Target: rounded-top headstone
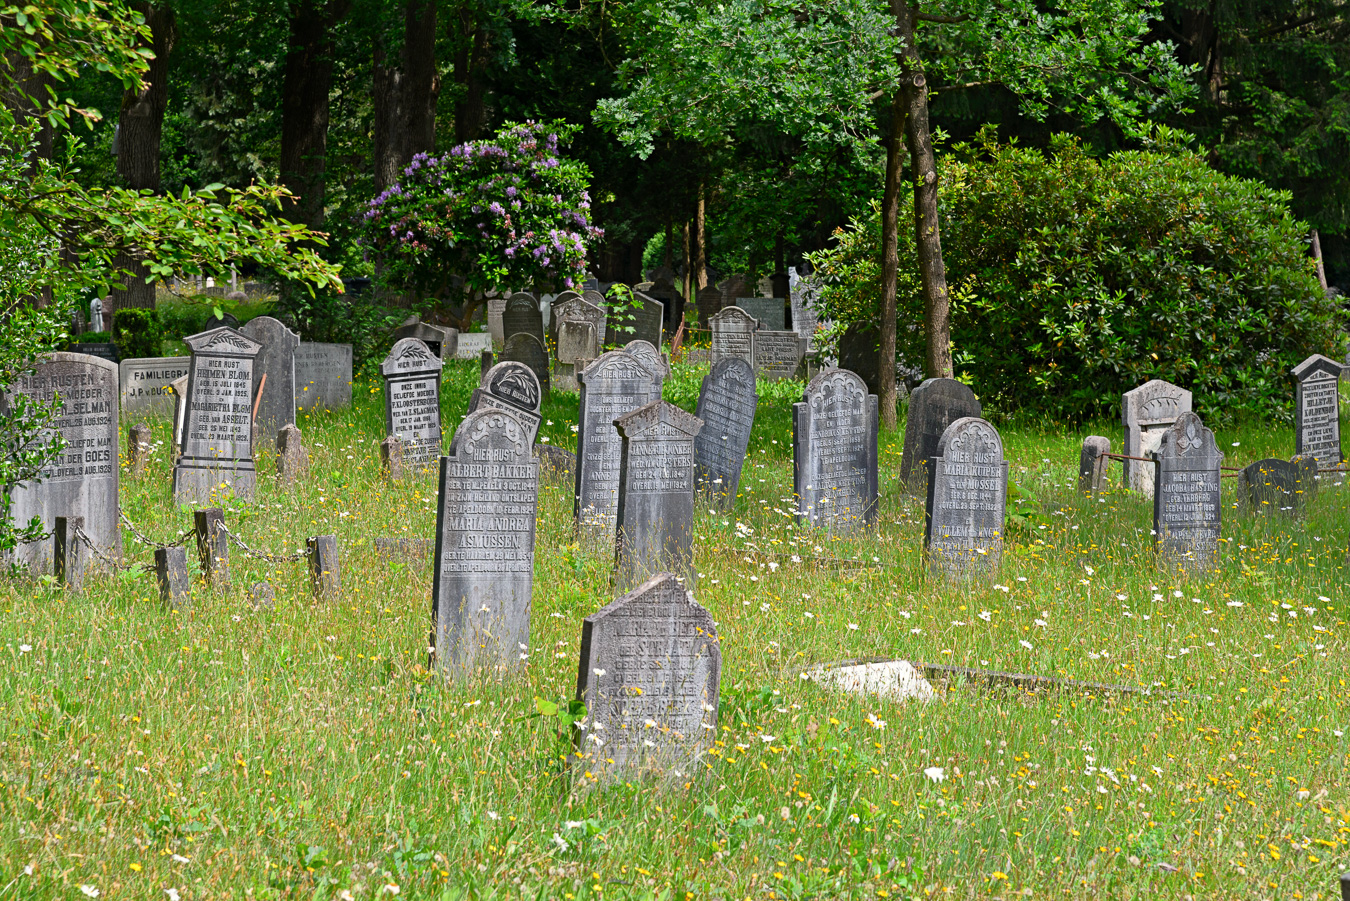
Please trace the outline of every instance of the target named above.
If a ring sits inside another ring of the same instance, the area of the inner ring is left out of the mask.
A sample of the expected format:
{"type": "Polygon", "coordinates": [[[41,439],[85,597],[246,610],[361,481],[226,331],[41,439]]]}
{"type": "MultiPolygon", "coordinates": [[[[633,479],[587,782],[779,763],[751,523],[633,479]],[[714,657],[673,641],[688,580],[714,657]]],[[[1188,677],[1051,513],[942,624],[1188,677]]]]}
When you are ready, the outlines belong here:
{"type": "Polygon", "coordinates": [[[504,343],[508,343],[514,335],[522,333],[536,338],[542,346],[545,340],[542,315],[538,301],[534,296],[524,293],[515,293],[508,299],[503,310],[502,318],[504,343]]]}
{"type": "Polygon", "coordinates": [[[1008,468],[1000,436],[992,424],[980,418],[962,417],[943,430],[935,454],[926,461],[928,470],[925,538],[931,566],[949,577],[970,577],[977,572],[993,570],[1000,564],[1003,545],[1008,468]]]}
{"type": "Polygon", "coordinates": [[[798,499],[798,522],[820,527],[839,535],[864,526],[875,518],[878,498],[878,402],[857,374],[841,369],[828,369],[814,377],[804,390],[802,401],[793,406],[794,492],[798,499]]]}
{"type": "Polygon", "coordinates": [[[434,354],[422,340],[415,338],[404,338],[397,341],[381,365],[381,374],[388,378],[416,372],[422,372],[440,370],[443,365],[442,361],[434,354]]]}
{"type": "Polygon", "coordinates": [[[300,342],[300,336],[274,317],[262,316],[249,321],[239,331],[262,346],[253,363],[253,393],[256,400],[256,427],[265,435],[295,421],[295,355],[300,342]]]}
{"type": "Polygon", "coordinates": [[[963,418],[981,418],[982,407],[971,388],[952,378],[932,378],[924,381],[912,393],[908,407],[902,453],[900,480],[903,489],[913,495],[920,496],[927,492],[927,460],[936,455],[940,440],[945,431],[953,422],[963,418]]]}
{"type": "Polygon", "coordinates": [[[531,368],[523,363],[516,361],[504,361],[491,367],[482,378],[481,386],[494,396],[502,399],[521,409],[538,412],[540,410],[541,390],[538,380],[531,368]]]}

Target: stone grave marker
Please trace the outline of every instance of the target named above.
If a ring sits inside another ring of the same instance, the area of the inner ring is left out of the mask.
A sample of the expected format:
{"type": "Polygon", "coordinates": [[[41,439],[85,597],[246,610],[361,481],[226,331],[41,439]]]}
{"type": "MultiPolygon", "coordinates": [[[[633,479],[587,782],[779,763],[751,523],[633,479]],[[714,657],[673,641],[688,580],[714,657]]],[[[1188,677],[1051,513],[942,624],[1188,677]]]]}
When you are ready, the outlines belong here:
{"type": "Polygon", "coordinates": [[[457,351],[458,335],[457,330],[422,322],[419,315],[415,314],[406,319],[394,332],[393,337],[395,343],[405,338],[415,338],[420,340],[442,361],[455,356],[457,351]]]}
{"type": "Polygon", "coordinates": [[[694,441],[704,422],[667,401],[657,400],[615,420],[622,442],[616,530],[617,583],[622,587],[633,586],[662,571],[682,575],[689,587],[694,587],[692,541],[694,498],[694,441]]]}
{"type": "Polygon", "coordinates": [[[969,387],[954,379],[934,378],[925,380],[915,389],[910,398],[905,428],[900,475],[901,488],[908,494],[921,497],[927,494],[928,460],[935,455],[942,436],[953,422],[963,418],[981,418],[982,407],[969,387]]]}
{"type": "Polygon", "coordinates": [[[1154,539],[1159,558],[1167,563],[1194,570],[1207,568],[1216,563],[1221,524],[1220,472],[1224,454],[1218,451],[1213,434],[1193,412],[1185,411],[1162,433],[1158,448],[1151,454],[1157,462],[1156,492],[1154,498],[1154,539]]]}
{"type": "Polygon", "coordinates": [[[334,409],[349,407],[352,400],[353,358],[351,344],[318,343],[305,342],[300,344],[295,353],[295,406],[297,410],[334,409]]]}
{"type": "Polygon", "coordinates": [[[590,299],[566,291],[552,305],[552,318],[555,335],[560,334],[562,322],[569,320],[581,320],[591,323],[596,335],[597,343],[604,338],[607,320],[605,308],[590,299]]]}
{"type": "Polygon", "coordinates": [[[581,319],[567,319],[558,324],[557,347],[558,362],[555,368],[554,389],[573,392],[580,390],[576,378],[576,366],[581,365],[599,356],[599,344],[596,331],[592,323],[581,319]]]}
{"type": "Polygon", "coordinates": [[[858,375],[841,369],[829,369],[813,378],[804,391],[803,400],[793,406],[794,490],[798,500],[798,522],[844,535],[870,523],[876,517],[878,494],[878,408],[876,395],[870,395],[858,375]]]}
{"type": "Polygon", "coordinates": [[[578,373],[581,389],[578,423],[576,481],[574,515],[577,523],[594,536],[608,541],[613,538],[616,524],[621,456],[621,437],[614,423],[618,418],[659,399],[651,372],[638,360],[624,351],[608,351],[578,373]]]}
{"type": "Polygon", "coordinates": [[[490,409],[505,410],[514,414],[525,429],[528,440],[532,444],[536,441],[538,429],[542,419],[540,410],[541,392],[537,378],[532,369],[522,363],[514,361],[504,361],[494,366],[484,375],[479,388],[472,393],[468,409],[470,413],[490,409]]]}
{"type": "Polygon", "coordinates": [[[509,412],[484,408],[468,415],[457,429],[448,455],[441,457],[433,590],[432,663],[444,675],[467,675],[481,668],[497,671],[517,667],[529,649],[539,464],[533,462],[531,441],[522,422],[509,412]]]}
{"type": "Polygon", "coordinates": [[[723,307],[723,299],[722,292],[716,286],[710,285],[697,292],[696,301],[698,323],[701,328],[710,328],[712,319],[723,307]]]}
{"type": "Polygon", "coordinates": [[[624,347],[624,351],[636,358],[652,373],[655,383],[658,397],[663,387],[664,379],[670,375],[669,362],[657,347],[644,340],[637,339],[627,343],[624,347]]]}
{"type": "Polygon", "coordinates": [[[536,338],[541,347],[547,347],[542,315],[538,300],[532,294],[522,293],[515,293],[507,300],[502,316],[504,344],[509,344],[513,334],[527,334],[536,338]]]}
{"type": "Polygon", "coordinates": [[[301,432],[295,424],[288,424],[276,433],[276,471],[278,479],[282,484],[289,485],[305,479],[309,470],[309,457],[307,449],[303,446],[301,432]]]}
{"type": "Polygon", "coordinates": [[[40,358],[31,372],[19,375],[8,396],[0,398],[0,405],[13,410],[21,401],[13,395],[23,395],[27,402],[45,405],[60,397],[60,410],[48,425],[65,439],[64,452],[43,471],[40,481],[18,483],[11,491],[10,521],[22,527],[38,516],[48,538],[16,547],[12,559],[37,574],[52,572],[55,545],[51,533],[59,516],[73,523],[82,517],[82,529],[92,542],[108,556],[121,556],[118,509],[120,428],[118,404],[118,368],[111,360],[60,351],[40,358]]]}
{"type": "Polygon", "coordinates": [[[807,343],[806,350],[808,354],[815,352],[815,334],[818,328],[818,318],[814,305],[818,301],[820,285],[812,277],[804,277],[797,280],[790,293],[790,305],[792,320],[792,327],[807,343]]]}
{"type": "Polygon", "coordinates": [[[111,342],[78,342],[70,345],[69,352],[101,358],[115,364],[119,362],[120,358],[117,345],[111,342]]]}
{"type": "Polygon", "coordinates": [[[486,305],[487,309],[486,317],[489,333],[495,346],[502,346],[505,340],[503,318],[504,311],[507,301],[505,297],[493,297],[487,299],[486,305]]]}
{"type": "MultiPolygon", "coordinates": [[[[1192,392],[1162,380],[1152,380],[1122,395],[1122,422],[1124,429],[1124,443],[1122,454],[1126,456],[1149,458],[1159,448],[1163,433],[1185,413],[1192,410],[1192,392]]],[[[1155,472],[1154,464],[1137,460],[1124,460],[1124,486],[1152,498],[1154,492],[1155,472]]]]}
{"type": "Polygon", "coordinates": [[[754,363],[753,334],[758,324],[756,320],[739,307],[732,306],[724,308],[711,318],[712,338],[712,362],[714,366],[726,358],[740,358],[753,367],[754,363]]]}
{"type": "Polygon", "coordinates": [[[399,438],[402,448],[402,461],[405,467],[414,470],[424,469],[440,454],[442,439],[439,396],[440,376],[443,364],[419,338],[403,338],[395,344],[380,368],[385,381],[386,419],[387,434],[399,438]]]}
{"type": "MultiPolygon", "coordinates": [[[[257,483],[253,455],[253,435],[254,363],[263,345],[240,332],[225,326],[184,338],[192,352],[186,397],[181,452],[173,474],[173,495],[175,504],[200,504],[210,501],[213,493],[224,487],[238,499],[252,500],[257,483]]],[[[293,397],[293,388],[286,395],[288,408],[293,397]]]]}
{"type": "Polygon", "coordinates": [[[1111,444],[1109,439],[1101,436],[1089,436],[1084,439],[1080,453],[1080,466],[1078,480],[1078,492],[1095,496],[1107,488],[1107,469],[1110,459],[1107,455],[1111,453],[1111,444]]]}
{"type": "Polygon", "coordinates": [[[518,362],[529,367],[534,373],[543,393],[547,394],[550,389],[550,362],[546,348],[538,338],[526,333],[520,332],[508,336],[500,358],[504,362],[509,361],[518,362]]]}
{"type": "Polygon", "coordinates": [[[796,331],[769,331],[762,328],[752,333],[752,348],[756,375],[767,380],[775,380],[797,377],[805,354],[805,342],[796,331]]]}
{"type": "Polygon", "coordinates": [[[1338,390],[1340,374],[1346,367],[1333,359],[1314,353],[1291,371],[1297,380],[1295,409],[1296,419],[1296,454],[1315,457],[1320,469],[1331,469],[1340,466],[1342,454],[1339,426],[1339,403],[1338,390]]]}
{"type": "Polygon", "coordinates": [[[252,395],[256,402],[255,428],[262,434],[272,434],[284,426],[295,422],[295,397],[296,393],[295,354],[300,342],[297,334],[272,317],[262,316],[249,321],[238,331],[262,346],[254,361],[252,395]]]}
{"type": "Polygon", "coordinates": [[[984,419],[966,417],[953,422],[941,436],[936,454],[926,461],[929,470],[925,541],[930,569],[951,579],[962,579],[996,570],[1001,562],[1004,532],[1008,469],[1000,437],[996,429],[984,419]]]}
{"type": "Polygon", "coordinates": [[[557,328],[560,321],[560,308],[566,308],[572,302],[581,300],[581,294],[573,290],[565,290],[551,296],[547,295],[542,296],[541,311],[545,318],[544,326],[549,341],[556,345],[557,328]]]}
{"type": "Polygon", "coordinates": [[[492,336],[485,332],[467,332],[458,334],[455,352],[453,358],[463,360],[478,360],[484,351],[491,352],[492,348],[492,336]]]}
{"type": "Polygon", "coordinates": [[[715,364],[703,380],[695,416],[705,423],[695,439],[694,448],[696,483],[700,490],[707,493],[723,510],[734,504],[751,434],[758,399],[754,371],[743,359],[732,357],[715,364]]]}
{"type": "Polygon", "coordinates": [[[784,297],[737,297],[734,302],[736,306],[742,309],[749,315],[758,321],[760,330],[781,331],[786,330],[785,301],[784,297]]]}
{"type": "MultiPolygon", "coordinates": [[[[608,334],[606,338],[606,345],[623,345],[635,340],[644,340],[658,348],[662,345],[663,333],[664,304],[638,290],[634,290],[634,298],[636,302],[633,306],[623,305],[620,310],[612,315],[607,314],[608,334]]],[[[608,309],[612,309],[615,302],[611,301],[608,309]]]]}
{"type": "Polygon", "coordinates": [[[175,459],[181,452],[182,447],[183,431],[186,415],[186,404],[188,377],[186,374],[170,383],[169,389],[174,398],[174,422],[172,444],[172,455],[175,459]]]}
{"type": "Polygon", "coordinates": [[[1314,456],[1296,456],[1293,460],[1267,459],[1253,463],[1243,469],[1238,475],[1239,495],[1248,511],[1269,514],[1283,512],[1292,517],[1299,517],[1316,494],[1318,463],[1314,456]]]}
{"type": "Polygon", "coordinates": [[[626,769],[660,771],[689,767],[711,744],[716,734],[721,662],[716,626],[710,613],[695,602],[692,593],[672,574],[663,572],[584,619],[576,695],[588,712],[584,725],[573,733],[580,766],[595,773],[626,769]]]}
{"type": "Polygon", "coordinates": [[[123,360],[118,366],[120,403],[122,413],[127,415],[151,413],[167,415],[173,412],[174,401],[169,386],[174,381],[187,375],[190,357],[170,357],[166,358],[135,358],[123,360]]]}

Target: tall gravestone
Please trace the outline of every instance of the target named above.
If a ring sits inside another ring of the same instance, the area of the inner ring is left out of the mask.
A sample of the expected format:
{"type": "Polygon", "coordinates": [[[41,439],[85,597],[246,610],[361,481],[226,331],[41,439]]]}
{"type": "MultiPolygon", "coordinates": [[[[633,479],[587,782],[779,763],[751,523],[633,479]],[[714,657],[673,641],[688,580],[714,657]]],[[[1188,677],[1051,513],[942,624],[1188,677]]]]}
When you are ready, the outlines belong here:
{"type": "Polygon", "coordinates": [[[184,338],[192,352],[186,395],[181,454],[174,468],[173,493],[175,504],[203,504],[212,500],[212,494],[226,488],[237,498],[251,500],[257,484],[253,456],[253,435],[254,363],[263,345],[230,327],[221,327],[184,338]]]}
{"type": "Polygon", "coordinates": [[[1296,454],[1315,457],[1319,468],[1326,469],[1339,467],[1342,457],[1339,423],[1339,402],[1338,391],[1340,374],[1346,367],[1334,360],[1318,353],[1309,357],[1291,371],[1297,380],[1295,409],[1296,419],[1296,454]]]}
{"type": "Polygon", "coordinates": [[[432,643],[435,666],[446,675],[467,675],[478,669],[503,670],[518,666],[529,646],[539,465],[533,461],[530,439],[522,422],[506,410],[484,409],[468,414],[457,430],[448,455],[441,457],[434,574],[432,643]]]}
{"type": "MultiPolygon", "coordinates": [[[[1192,392],[1162,380],[1152,380],[1122,395],[1122,422],[1124,429],[1124,444],[1122,454],[1128,457],[1149,458],[1159,448],[1163,433],[1185,413],[1192,410],[1192,392]]],[[[1154,494],[1155,468],[1152,463],[1128,459],[1123,461],[1124,486],[1150,497],[1154,494]]]]}
{"type": "Polygon", "coordinates": [[[554,387],[558,390],[573,392],[579,390],[579,385],[576,379],[576,367],[599,356],[598,334],[592,322],[580,319],[566,319],[559,323],[557,338],[557,351],[558,363],[555,369],[554,387]]]}
{"type": "Polygon", "coordinates": [[[1220,477],[1223,454],[1219,452],[1213,434],[1193,412],[1186,411],[1162,433],[1158,448],[1151,454],[1157,462],[1157,476],[1154,500],[1154,531],[1155,545],[1160,561],[1196,570],[1211,567],[1217,560],[1221,523],[1220,477]]]}
{"type": "Polygon", "coordinates": [[[792,319],[792,327],[806,342],[806,351],[809,355],[815,351],[815,336],[819,323],[815,307],[819,297],[820,287],[813,277],[800,277],[792,285],[790,293],[790,307],[792,319]]]}
{"type": "Polygon", "coordinates": [[[739,297],[734,300],[736,306],[742,309],[759,322],[759,328],[772,331],[782,331],[786,329],[785,312],[785,297],[739,297]]]}
{"type": "Polygon", "coordinates": [[[901,460],[900,481],[902,489],[912,496],[925,496],[927,492],[928,460],[935,455],[942,436],[952,423],[963,418],[981,418],[983,408],[969,387],[954,379],[934,378],[923,381],[911,395],[908,406],[901,460]]]}
{"type": "Polygon", "coordinates": [[[712,318],[723,308],[722,293],[717,287],[710,285],[698,291],[696,298],[698,317],[698,323],[701,328],[710,328],[712,318]]]}
{"type": "Polygon", "coordinates": [[[535,338],[542,347],[547,347],[541,311],[538,300],[532,295],[520,292],[510,296],[505,305],[502,316],[503,340],[504,345],[508,344],[514,334],[526,334],[535,338]]]}
{"type": "Polygon", "coordinates": [[[926,516],[925,544],[931,570],[954,580],[994,571],[1001,563],[1004,533],[1008,471],[1000,436],[995,428],[983,419],[967,417],[953,422],[941,436],[936,454],[926,461],[929,471],[926,516]]]}
{"type": "Polygon", "coordinates": [[[273,317],[263,316],[249,321],[238,331],[262,346],[253,365],[253,394],[256,406],[255,428],[262,434],[273,434],[283,426],[295,423],[295,354],[300,342],[298,335],[273,317]]]}
{"type": "Polygon", "coordinates": [[[469,413],[490,409],[505,410],[515,415],[521,422],[531,445],[537,440],[537,431],[542,420],[541,411],[541,390],[536,376],[528,366],[516,361],[503,361],[490,368],[483,376],[479,388],[475,389],[470,398],[469,413]]]}
{"type": "Polygon", "coordinates": [[[687,766],[715,739],[722,659],[715,624],[710,613],[695,602],[692,593],[672,574],[663,572],[586,618],[583,624],[576,697],[586,705],[587,719],[573,734],[582,766],[596,774],[619,769],[660,771],[687,766]]]}
{"type": "MultiPolygon", "coordinates": [[[[23,395],[28,403],[46,406],[59,397],[60,407],[49,427],[66,439],[62,454],[43,471],[40,481],[19,483],[11,491],[11,521],[22,527],[38,516],[49,538],[16,547],[13,560],[38,573],[51,572],[55,553],[51,534],[58,516],[74,522],[82,517],[82,528],[92,542],[105,553],[120,554],[121,547],[118,524],[119,454],[118,366],[105,359],[74,353],[55,353],[39,358],[32,372],[18,376],[11,390],[14,395],[23,395]]],[[[22,402],[13,397],[0,397],[0,405],[15,411],[22,402]]]]}
{"type": "Polygon", "coordinates": [[[752,333],[752,344],[754,364],[756,376],[768,380],[775,380],[797,377],[805,355],[805,341],[796,331],[770,331],[762,328],[752,333]]]}
{"type": "Polygon", "coordinates": [[[613,537],[616,524],[621,456],[621,437],[614,423],[618,418],[659,399],[651,372],[631,355],[622,351],[609,351],[599,357],[577,375],[581,384],[574,516],[578,524],[593,536],[607,540],[613,537]]]}
{"type": "Polygon", "coordinates": [[[540,340],[532,335],[524,332],[518,332],[507,337],[500,359],[504,361],[514,361],[529,367],[534,373],[543,393],[547,394],[550,389],[550,366],[547,350],[540,340]]]}
{"type": "Polygon", "coordinates": [[[486,300],[486,320],[489,333],[495,346],[500,347],[505,341],[503,318],[504,311],[507,301],[506,297],[491,297],[486,300]]]}
{"type": "Polygon", "coordinates": [[[188,374],[190,357],[173,357],[169,358],[136,358],[123,360],[118,364],[120,404],[121,411],[125,414],[142,414],[146,413],[169,414],[173,409],[173,395],[169,388],[172,382],[188,374]]]}
{"type": "Polygon", "coordinates": [[[662,391],[664,380],[670,373],[668,361],[658,348],[646,341],[639,339],[628,342],[623,349],[642,363],[651,372],[656,385],[656,389],[658,396],[662,391]]]}
{"type": "Polygon", "coordinates": [[[350,407],[352,399],[353,364],[351,344],[319,343],[303,342],[297,348],[295,356],[295,406],[297,410],[334,409],[350,407]]]}
{"type": "Polygon", "coordinates": [[[644,340],[656,347],[661,347],[663,336],[664,305],[659,301],[635,289],[633,304],[620,304],[617,313],[613,301],[608,308],[607,319],[608,333],[606,344],[625,344],[633,340],[644,340]]]}
{"type": "Polygon", "coordinates": [[[833,368],[814,377],[805,389],[802,401],[793,406],[794,491],[798,501],[798,521],[837,534],[847,534],[875,520],[878,496],[878,403],[857,374],[833,368]]]}
{"type": "Polygon", "coordinates": [[[665,400],[657,400],[615,420],[622,442],[616,530],[617,581],[620,586],[633,586],[662,571],[683,575],[690,588],[694,585],[692,550],[694,498],[694,441],[704,422],[665,400]]]}
{"type": "Polygon", "coordinates": [[[402,446],[402,460],[405,466],[414,469],[426,468],[440,453],[442,440],[439,391],[442,362],[420,339],[405,338],[396,342],[381,366],[385,389],[387,435],[399,439],[402,446]]]}
{"type": "Polygon", "coordinates": [[[1316,494],[1318,465],[1316,458],[1311,456],[1296,456],[1293,460],[1267,459],[1250,464],[1239,473],[1238,480],[1239,495],[1248,511],[1267,514],[1281,512],[1293,517],[1299,517],[1316,494]]]}
{"type": "Polygon", "coordinates": [[[713,366],[725,359],[735,358],[744,360],[747,364],[754,365],[753,335],[758,325],[756,320],[739,307],[732,306],[724,308],[711,318],[712,340],[712,360],[713,366]]]}
{"type": "Polygon", "coordinates": [[[755,375],[748,363],[741,359],[732,357],[717,363],[703,379],[695,416],[705,423],[695,439],[694,450],[696,481],[699,490],[707,493],[723,510],[731,507],[735,500],[752,430],[758,400],[755,375]]]}
{"type": "Polygon", "coordinates": [[[393,333],[395,343],[405,338],[415,338],[423,342],[441,361],[452,358],[457,354],[458,334],[457,330],[422,322],[419,315],[414,314],[402,323],[393,333]]]}

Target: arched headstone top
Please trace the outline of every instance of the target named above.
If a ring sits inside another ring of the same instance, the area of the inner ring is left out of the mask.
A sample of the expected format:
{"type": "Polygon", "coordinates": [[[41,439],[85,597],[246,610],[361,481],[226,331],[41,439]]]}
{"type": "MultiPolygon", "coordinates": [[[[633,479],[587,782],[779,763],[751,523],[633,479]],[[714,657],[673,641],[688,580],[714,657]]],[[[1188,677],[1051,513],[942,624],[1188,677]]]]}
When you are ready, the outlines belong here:
{"type": "Polygon", "coordinates": [[[1192,392],[1164,380],[1154,379],[1122,395],[1122,424],[1128,427],[1175,422],[1181,413],[1191,411],[1192,392]]]}
{"type": "Polygon", "coordinates": [[[524,409],[538,411],[540,407],[541,389],[537,377],[529,366],[517,361],[505,361],[495,365],[484,374],[480,384],[490,393],[524,409]]]}
{"type": "Polygon", "coordinates": [[[1155,455],[1185,458],[1190,457],[1222,457],[1222,453],[1218,450],[1213,432],[1205,426],[1197,414],[1188,411],[1181,414],[1172,426],[1163,433],[1161,446],[1155,455]]]}
{"type": "Polygon", "coordinates": [[[262,344],[252,339],[233,328],[223,326],[183,338],[184,342],[196,353],[251,357],[256,355],[262,348],[262,344]]]}
{"type": "Polygon", "coordinates": [[[992,424],[981,418],[971,417],[963,417],[950,424],[941,436],[938,446],[937,455],[951,461],[958,455],[965,458],[964,462],[1003,462],[1003,447],[1000,436],[992,424]],[[975,459],[974,455],[988,459],[975,459]]]}
{"type": "Polygon", "coordinates": [[[652,378],[652,373],[642,362],[625,351],[615,350],[604,353],[581,371],[577,377],[584,385],[587,381],[605,378],[652,378]]]}
{"type": "Polygon", "coordinates": [[[460,424],[451,442],[450,454],[467,461],[477,461],[499,463],[518,463],[536,466],[532,454],[532,442],[525,425],[512,413],[500,409],[486,408],[470,413],[460,424]]]}
{"type": "Polygon", "coordinates": [[[442,369],[442,362],[423,341],[417,338],[404,338],[397,341],[381,365],[381,371],[384,376],[395,376],[406,373],[442,369]]]}

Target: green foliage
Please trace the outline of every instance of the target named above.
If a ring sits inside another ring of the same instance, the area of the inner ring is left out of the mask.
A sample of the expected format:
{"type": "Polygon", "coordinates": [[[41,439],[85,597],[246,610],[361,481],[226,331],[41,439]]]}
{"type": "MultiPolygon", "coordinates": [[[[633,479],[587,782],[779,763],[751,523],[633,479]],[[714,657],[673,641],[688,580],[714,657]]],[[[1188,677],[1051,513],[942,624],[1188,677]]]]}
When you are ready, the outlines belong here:
{"type": "MultiPolygon", "coordinates": [[[[1288,419],[1292,392],[1287,370],[1312,352],[1336,353],[1341,316],[1316,283],[1302,240],[1306,228],[1289,214],[1287,194],[1215,172],[1196,153],[1121,152],[1104,159],[1092,159],[1075,141],[1060,138],[1049,153],[985,142],[948,166],[942,181],[942,231],[953,295],[953,333],[956,367],[993,409],[1034,411],[1057,418],[1080,419],[1116,410],[1121,393],[1151,378],[1165,379],[1194,390],[1196,407],[1204,415],[1226,417],[1241,412],[1288,419]]],[[[842,233],[837,246],[817,259],[827,277],[826,314],[846,322],[880,306],[876,264],[879,229],[874,219],[842,233]]],[[[900,354],[909,360],[923,337],[905,324],[922,321],[922,304],[915,274],[900,277],[900,354]]]]}
{"type": "Polygon", "coordinates": [[[117,310],[113,317],[112,340],[118,345],[120,356],[124,358],[142,358],[158,356],[163,332],[156,311],[152,309],[125,308],[117,310]]]}

